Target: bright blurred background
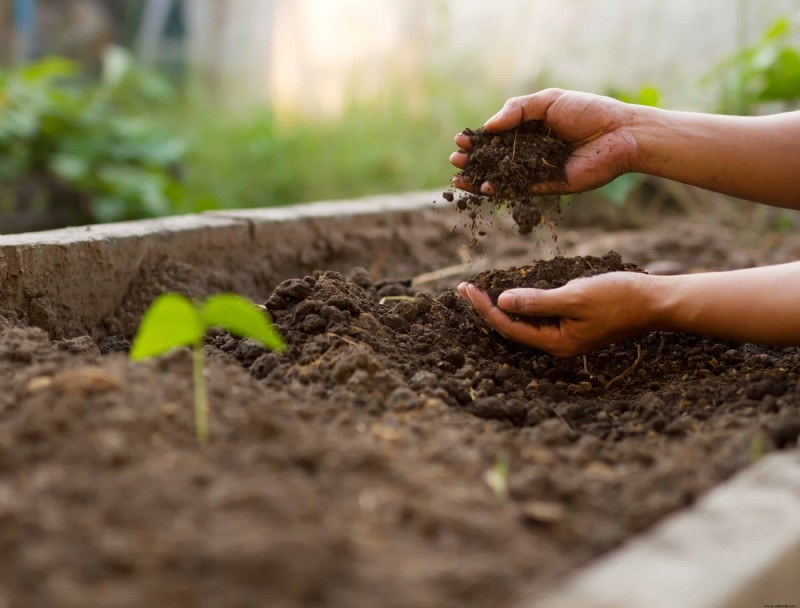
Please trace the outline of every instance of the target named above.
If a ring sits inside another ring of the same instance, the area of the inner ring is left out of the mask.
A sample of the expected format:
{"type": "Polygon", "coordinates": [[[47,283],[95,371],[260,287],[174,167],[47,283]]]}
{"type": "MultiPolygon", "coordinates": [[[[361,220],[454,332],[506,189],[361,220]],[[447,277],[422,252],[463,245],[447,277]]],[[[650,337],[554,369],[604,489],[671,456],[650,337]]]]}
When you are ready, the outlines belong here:
{"type": "MultiPolygon", "coordinates": [[[[751,115],[797,108],[800,91],[800,1],[789,0],[335,0],[0,0],[0,233],[218,209],[283,205],[306,201],[445,187],[454,170],[447,161],[454,134],[467,126],[478,126],[508,98],[552,85],[610,94],[628,101],[684,109],[751,115]]],[[[625,176],[601,191],[611,204],[623,205],[644,186],[641,176],[625,176]]]]}

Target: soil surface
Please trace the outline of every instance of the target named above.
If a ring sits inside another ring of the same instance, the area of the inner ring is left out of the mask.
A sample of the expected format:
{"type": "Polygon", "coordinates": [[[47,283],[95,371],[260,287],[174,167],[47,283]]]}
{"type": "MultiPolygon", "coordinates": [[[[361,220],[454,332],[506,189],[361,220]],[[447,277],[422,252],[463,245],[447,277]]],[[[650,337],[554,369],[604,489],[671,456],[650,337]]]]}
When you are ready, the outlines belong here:
{"type": "MultiPolygon", "coordinates": [[[[520,234],[527,234],[544,221],[541,198],[532,195],[532,188],[537,184],[565,181],[565,166],[572,150],[571,146],[556,136],[540,121],[529,121],[512,130],[497,134],[489,132],[482,128],[476,130],[466,129],[462,132],[472,140],[469,152],[469,163],[459,176],[477,188],[484,182],[491,182],[496,194],[491,198],[473,194],[460,194],[456,203],[458,210],[467,213],[475,224],[485,206],[508,205],[512,210],[512,216],[518,227],[520,234]]],[[[455,200],[453,191],[445,193],[447,200],[455,200]]]]}
{"type": "MultiPolygon", "coordinates": [[[[547,589],[571,572],[653,525],[769,451],[796,447],[800,430],[800,349],[766,348],[670,333],[654,333],[581,357],[561,360],[512,344],[486,329],[456,294],[439,282],[411,288],[411,281],[354,268],[346,272],[318,272],[285,281],[261,298],[290,347],[283,356],[220,331],[209,334],[206,345],[211,414],[210,443],[202,448],[194,440],[190,352],[184,350],[135,366],[125,356],[130,334],[53,341],[40,329],[23,326],[15,312],[0,312],[0,606],[397,607],[501,607],[547,589]]],[[[664,225],[654,232],[609,233],[566,230],[561,241],[572,258],[585,248],[622,251],[633,262],[689,270],[747,265],[774,255],[783,245],[751,250],[727,246],[725,229],[703,231],[691,222],[679,229],[664,225]]],[[[143,276],[108,327],[123,327],[153,286],[143,276]]],[[[188,273],[152,275],[160,287],[192,292],[202,268],[188,273]]],[[[501,259],[529,265],[531,250],[509,238],[501,259]]],[[[598,260],[571,261],[573,276],[598,260]]],[[[565,274],[541,275],[552,287],[565,279],[565,274]]],[[[616,270],[624,261],[606,255],[605,267],[616,270]]]]}

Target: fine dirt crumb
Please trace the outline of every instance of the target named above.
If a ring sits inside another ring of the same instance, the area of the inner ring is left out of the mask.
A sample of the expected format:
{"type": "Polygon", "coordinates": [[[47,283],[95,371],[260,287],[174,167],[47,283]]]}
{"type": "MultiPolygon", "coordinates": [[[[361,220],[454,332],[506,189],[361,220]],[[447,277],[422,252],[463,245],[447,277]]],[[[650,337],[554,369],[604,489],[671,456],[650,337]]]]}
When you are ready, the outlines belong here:
{"type": "MultiPolygon", "coordinates": [[[[530,233],[543,219],[539,198],[530,193],[535,185],[550,182],[563,182],[565,178],[565,164],[571,153],[571,146],[557,137],[540,121],[529,121],[512,130],[497,134],[491,133],[482,128],[476,130],[466,129],[462,132],[472,140],[468,166],[459,175],[477,188],[484,182],[490,182],[495,190],[495,196],[491,198],[470,194],[462,195],[457,202],[457,208],[468,213],[473,222],[477,219],[486,202],[494,206],[508,204],[512,210],[512,216],[522,234],[530,233]]],[[[453,192],[447,192],[445,198],[451,201],[454,197],[453,192]]]]}

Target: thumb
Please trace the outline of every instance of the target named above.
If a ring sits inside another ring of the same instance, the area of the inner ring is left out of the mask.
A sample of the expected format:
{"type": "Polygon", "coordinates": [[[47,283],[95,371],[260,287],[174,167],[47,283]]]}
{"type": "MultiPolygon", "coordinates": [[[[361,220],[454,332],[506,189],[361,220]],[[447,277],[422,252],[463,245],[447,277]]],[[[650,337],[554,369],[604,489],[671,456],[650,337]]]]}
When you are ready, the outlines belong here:
{"type": "Polygon", "coordinates": [[[518,288],[505,291],[498,296],[497,306],[504,311],[533,317],[548,316],[562,317],[566,315],[568,305],[561,289],[546,290],[529,288],[518,288]]]}
{"type": "Polygon", "coordinates": [[[509,130],[519,125],[523,120],[523,109],[519,105],[507,103],[502,109],[484,123],[484,128],[491,133],[497,133],[509,130]]]}

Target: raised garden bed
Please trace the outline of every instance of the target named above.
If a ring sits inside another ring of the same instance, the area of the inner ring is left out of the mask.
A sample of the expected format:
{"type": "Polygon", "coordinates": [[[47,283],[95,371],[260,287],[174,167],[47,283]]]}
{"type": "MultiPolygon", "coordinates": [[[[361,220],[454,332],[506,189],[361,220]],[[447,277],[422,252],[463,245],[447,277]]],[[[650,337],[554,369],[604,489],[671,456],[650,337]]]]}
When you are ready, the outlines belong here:
{"type": "MultiPolygon", "coordinates": [[[[582,358],[559,360],[505,342],[482,327],[451,289],[460,279],[485,269],[524,264],[555,252],[548,238],[507,232],[479,241],[476,252],[451,210],[423,194],[335,206],[219,214],[0,238],[0,489],[0,598],[10,605],[109,606],[488,606],[527,605],[569,583],[567,578],[668,516],[689,509],[706,492],[772,451],[795,447],[800,429],[800,352],[669,334],[650,334],[582,358]],[[197,297],[232,289],[265,304],[290,347],[284,357],[218,331],[208,338],[211,440],[201,448],[193,436],[190,353],[181,350],[154,362],[132,365],[124,352],[147,303],[165,290],[197,297]]],[[[733,230],[672,217],[622,232],[570,224],[568,214],[558,242],[563,255],[602,255],[612,248],[626,261],[671,272],[730,268],[789,258],[797,253],[790,240],[735,247],[733,230]]]]}

